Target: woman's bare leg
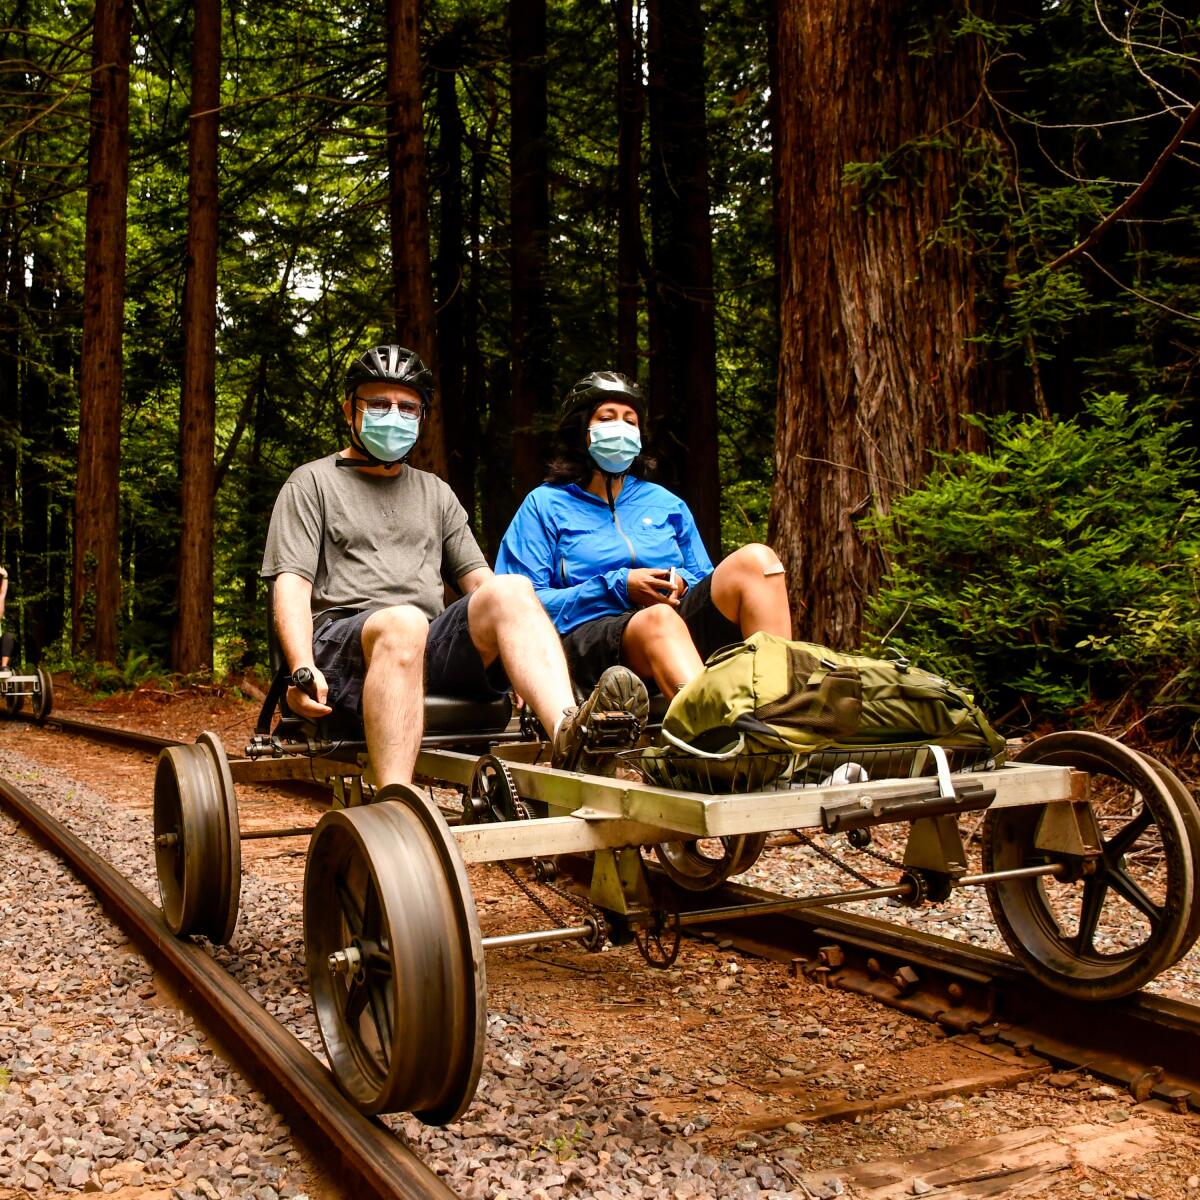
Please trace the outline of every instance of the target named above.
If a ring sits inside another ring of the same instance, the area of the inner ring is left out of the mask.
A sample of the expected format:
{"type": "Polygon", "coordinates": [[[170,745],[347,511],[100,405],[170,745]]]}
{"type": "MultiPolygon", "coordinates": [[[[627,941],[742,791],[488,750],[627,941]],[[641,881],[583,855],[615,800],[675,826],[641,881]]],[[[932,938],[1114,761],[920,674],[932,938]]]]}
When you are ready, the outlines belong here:
{"type": "Polygon", "coordinates": [[[669,700],[702,669],[703,663],[686,625],[674,608],[664,604],[656,604],[637,611],[626,625],[621,641],[621,656],[623,663],[643,678],[653,678],[660,690],[669,700]]]}
{"type": "Polygon", "coordinates": [[[786,638],[792,638],[792,624],[785,577],[778,557],[770,547],[755,543],[743,547],[727,556],[716,568],[712,577],[711,596],[716,607],[726,618],[738,626],[744,637],[760,631],[786,638]]]}

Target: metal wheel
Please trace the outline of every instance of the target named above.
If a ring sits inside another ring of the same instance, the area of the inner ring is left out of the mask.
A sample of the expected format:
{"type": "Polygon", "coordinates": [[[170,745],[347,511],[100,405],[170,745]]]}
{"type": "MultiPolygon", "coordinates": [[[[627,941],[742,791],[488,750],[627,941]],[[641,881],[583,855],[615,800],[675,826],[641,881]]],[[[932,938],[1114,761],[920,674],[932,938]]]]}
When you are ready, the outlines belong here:
{"type": "Polygon", "coordinates": [[[481,1070],[486,1018],[486,990],[482,944],[472,894],[455,841],[440,813],[413,787],[388,784],[370,806],[328,812],[319,822],[310,844],[304,881],[304,928],[306,963],[317,1021],[333,1072],[342,1089],[366,1115],[408,1110],[428,1124],[446,1124],[456,1119],[472,1100],[481,1070]]]}
{"type": "Polygon", "coordinates": [[[1176,953],[1176,963],[1184,957],[1200,935],[1200,808],[1191,791],[1179,776],[1162,762],[1146,754],[1140,755],[1164,783],[1180,811],[1191,844],[1195,894],[1189,919],[1180,948],[1176,953]]]}
{"type": "Polygon", "coordinates": [[[667,969],[675,963],[681,947],[682,934],[678,911],[668,894],[669,889],[663,888],[654,897],[654,906],[644,921],[633,924],[633,934],[636,946],[647,965],[657,969],[667,969]]]}
{"type": "Polygon", "coordinates": [[[233,935],[238,915],[240,894],[240,834],[234,788],[224,750],[217,735],[205,732],[194,745],[171,746],[160,752],[155,779],[154,802],[155,861],[162,907],[169,927],[179,936],[202,934],[217,943],[227,943],[233,935]]]}
{"type": "Polygon", "coordinates": [[[37,686],[34,697],[33,712],[35,721],[40,724],[46,720],[52,710],[54,697],[52,676],[42,668],[37,667],[37,686]]]}
{"type": "Polygon", "coordinates": [[[713,889],[729,878],[747,870],[756,862],[762,851],[767,834],[755,834],[662,843],[655,846],[655,854],[665,873],[679,886],[690,891],[701,892],[713,889]]]}
{"type": "Polygon", "coordinates": [[[6,714],[10,717],[16,717],[23,707],[25,698],[24,694],[12,693],[7,690],[7,680],[4,685],[3,701],[6,714]]]}
{"type": "Polygon", "coordinates": [[[1136,752],[1101,734],[1064,731],[1035,740],[1016,757],[1021,761],[1073,767],[1090,775],[1090,805],[1100,836],[1102,852],[1098,860],[1075,859],[1038,849],[1036,839],[1045,804],[990,810],[982,834],[983,871],[997,871],[1061,861],[1072,868],[1064,879],[1033,878],[988,885],[988,899],[998,927],[1010,949],[1036,978],[1058,992],[1082,999],[1111,999],[1138,989],[1175,961],[1191,924],[1195,882],[1193,851],[1184,818],[1163,778],[1136,752]]]}

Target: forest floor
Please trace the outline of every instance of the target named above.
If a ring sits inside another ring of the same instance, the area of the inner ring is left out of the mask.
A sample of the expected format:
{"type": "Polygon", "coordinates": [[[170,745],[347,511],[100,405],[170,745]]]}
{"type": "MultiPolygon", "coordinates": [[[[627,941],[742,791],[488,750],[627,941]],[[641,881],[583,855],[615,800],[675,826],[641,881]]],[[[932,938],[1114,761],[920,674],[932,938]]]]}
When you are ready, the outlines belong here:
{"type": "MultiPolygon", "coordinates": [[[[1083,1073],[1023,1072],[985,1061],[962,1039],[851,994],[833,993],[720,943],[688,941],[673,969],[650,971],[630,949],[593,955],[562,946],[488,954],[489,1037],[479,1094],[460,1122],[444,1130],[395,1117],[394,1128],[463,1196],[595,1197],[796,1196],[824,1200],[843,1194],[886,1200],[907,1196],[1109,1196],[1132,1200],[1200,1200],[1200,1120],[1132,1099],[1083,1073]],[[813,1121],[814,1108],[850,1100],[881,1101],[854,1121],[813,1121]]],[[[0,901],[0,939],[0,1200],[50,1191],[93,1190],[131,1200],[252,1195],[257,1199],[339,1196],[337,1182],[321,1176],[278,1116],[223,1061],[221,1048],[177,1013],[171,997],[66,874],[3,820],[0,901]]],[[[155,760],[18,722],[0,722],[0,771],[69,823],[151,895],[156,895],[148,833],[155,760]]],[[[214,952],[266,1007],[321,1053],[304,989],[299,895],[304,843],[244,843],[243,915],[233,947],[214,952]]],[[[253,730],[259,703],[222,690],[154,687],[96,699],[56,676],[59,713],[189,740],[209,728],[237,755],[253,730]]],[[[501,872],[481,866],[469,872],[484,934],[537,927],[544,919],[501,872]]],[[[766,854],[749,879],[783,890],[828,887],[827,866],[790,847],[766,854]]],[[[239,801],[244,823],[312,823],[319,801],[241,786],[239,801]]],[[[965,906],[926,928],[981,943],[994,936],[976,911],[965,906]]],[[[1200,964],[1194,951],[1167,984],[1181,998],[1200,1001],[1200,964]]]]}

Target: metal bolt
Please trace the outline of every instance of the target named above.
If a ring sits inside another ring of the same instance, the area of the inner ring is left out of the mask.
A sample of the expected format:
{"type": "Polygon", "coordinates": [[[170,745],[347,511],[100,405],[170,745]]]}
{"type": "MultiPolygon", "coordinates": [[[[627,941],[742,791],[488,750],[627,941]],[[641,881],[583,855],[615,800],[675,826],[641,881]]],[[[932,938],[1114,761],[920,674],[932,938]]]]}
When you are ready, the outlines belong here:
{"type": "Polygon", "coordinates": [[[918,983],[919,977],[913,968],[909,965],[905,964],[898,969],[892,976],[893,982],[901,994],[905,994],[918,983]]]}
{"type": "Polygon", "coordinates": [[[953,982],[948,985],[947,992],[950,999],[956,1003],[961,1001],[964,995],[964,990],[961,985],[956,982],[953,982]]]}
{"type": "Polygon", "coordinates": [[[882,974],[882,967],[879,959],[873,957],[869,957],[866,963],[868,972],[873,976],[878,976],[882,974]]]}
{"type": "Polygon", "coordinates": [[[845,956],[841,947],[837,945],[831,945],[819,948],[819,960],[828,967],[836,969],[842,966],[845,961],[845,956]]]}
{"type": "Polygon", "coordinates": [[[342,950],[337,951],[329,955],[327,962],[330,973],[336,975],[355,975],[360,972],[362,964],[362,956],[360,950],[354,946],[349,946],[342,950]]]}
{"type": "Polygon", "coordinates": [[[166,848],[172,847],[178,844],[179,838],[177,833],[169,832],[155,836],[155,845],[159,847],[166,848]]]}

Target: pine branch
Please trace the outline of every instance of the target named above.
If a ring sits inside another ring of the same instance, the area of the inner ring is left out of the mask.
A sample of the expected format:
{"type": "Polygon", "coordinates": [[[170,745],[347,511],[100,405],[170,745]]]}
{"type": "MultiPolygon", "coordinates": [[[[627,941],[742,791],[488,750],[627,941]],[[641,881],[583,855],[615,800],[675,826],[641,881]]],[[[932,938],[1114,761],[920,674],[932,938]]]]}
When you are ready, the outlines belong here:
{"type": "Polygon", "coordinates": [[[1093,246],[1111,227],[1133,209],[1149,189],[1190,132],[1200,121],[1200,103],[1197,103],[1153,164],[1148,173],[1127,198],[1094,227],[1084,239],[1041,269],[1047,272],[1054,271],[1093,246]]]}

